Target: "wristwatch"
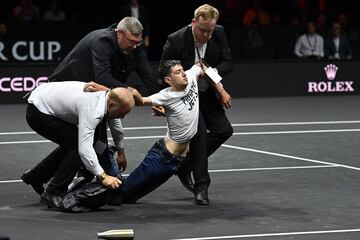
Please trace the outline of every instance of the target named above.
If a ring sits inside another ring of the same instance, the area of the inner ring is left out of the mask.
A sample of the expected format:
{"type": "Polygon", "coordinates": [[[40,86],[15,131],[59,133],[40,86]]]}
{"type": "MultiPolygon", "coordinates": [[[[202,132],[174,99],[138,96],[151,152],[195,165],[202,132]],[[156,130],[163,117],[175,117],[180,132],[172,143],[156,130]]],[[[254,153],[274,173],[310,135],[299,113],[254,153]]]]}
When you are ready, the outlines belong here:
{"type": "Polygon", "coordinates": [[[103,181],[107,176],[108,175],[104,172],[102,173],[96,177],[99,182],[103,182],[103,181]]]}

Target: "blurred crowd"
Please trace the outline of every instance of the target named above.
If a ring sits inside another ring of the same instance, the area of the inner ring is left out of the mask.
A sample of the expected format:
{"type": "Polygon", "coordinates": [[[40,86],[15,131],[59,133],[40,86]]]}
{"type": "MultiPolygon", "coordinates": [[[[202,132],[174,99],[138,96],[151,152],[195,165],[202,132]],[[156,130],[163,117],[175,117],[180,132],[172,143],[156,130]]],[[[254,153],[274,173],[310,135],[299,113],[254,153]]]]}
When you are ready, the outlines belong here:
{"type": "Polygon", "coordinates": [[[231,26],[237,26],[238,29],[243,29],[243,33],[239,40],[243,42],[241,52],[248,52],[247,57],[254,55],[259,57],[280,58],[284,57],[287,58],[296,57],[304,59],[350,59],[354,56],[352,48],[358,49],[358,39],[360,20],[360,16],[358,13],[360,9],[360,1],[356,0],[341,1],[339,0],[222,0],[223,10],[224,25],[231,26]]]}

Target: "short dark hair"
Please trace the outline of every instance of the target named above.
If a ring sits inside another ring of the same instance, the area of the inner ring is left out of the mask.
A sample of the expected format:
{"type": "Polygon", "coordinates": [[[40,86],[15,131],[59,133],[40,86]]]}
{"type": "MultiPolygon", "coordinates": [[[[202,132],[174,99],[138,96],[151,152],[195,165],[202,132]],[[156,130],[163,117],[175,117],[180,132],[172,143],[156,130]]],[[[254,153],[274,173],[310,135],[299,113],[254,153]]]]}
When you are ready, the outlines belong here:
{"type": "Polygon", "coordinates": [[[181,61],[177,60],[168,60],[161,62],[159,68],[159,76],[162,81],[164,81],[164,78],[168,76],[169,76],[171,68],[175,66],[176,65],[180,65],[181,63],[181,61]]]}

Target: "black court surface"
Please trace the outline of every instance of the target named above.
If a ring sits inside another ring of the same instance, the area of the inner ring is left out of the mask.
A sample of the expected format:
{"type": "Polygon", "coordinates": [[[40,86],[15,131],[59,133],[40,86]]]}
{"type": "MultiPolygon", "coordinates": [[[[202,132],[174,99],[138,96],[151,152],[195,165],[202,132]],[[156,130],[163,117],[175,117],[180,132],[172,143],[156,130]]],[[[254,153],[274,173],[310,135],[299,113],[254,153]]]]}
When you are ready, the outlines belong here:
{"type": "MultiPolygon", "coordinates": [[[[96,212],[71,214],[51,210],[39,203],[39,197],[31,188],[20,181],[20,175],[26,170],[32,167],[56,146],[30,131],[25,121],[25,105],[0,105],[1,116],[0,125],[0,235],[8,236],[11,240],[34,239],[67,240],[71,239],[84,240],[97,239],[97,232],[113,229],[134,229],[136,240],[171,240],[244,239],[277,240],[289,239],[300,240],[329,240],[360,239],[360,96],[335,96],[333,97],[311,97],[235,99],[232,108],[226,112],[234,128],[234,134],[209,160],[209,168],[212,180],[209,192],[210,206],[198,206],[194,204],[192,194],[186,190],[175,176],[159,188],[133,205],[123,205],[119,207],[107,206],[96,212]]],[[[150,107],[138,107],[124,119],[123,124],[126,129],[126,153],[128,161],[128,173],[141,161],[152,144],[166,132],[164,119],[150,116],[150,107]]]]}

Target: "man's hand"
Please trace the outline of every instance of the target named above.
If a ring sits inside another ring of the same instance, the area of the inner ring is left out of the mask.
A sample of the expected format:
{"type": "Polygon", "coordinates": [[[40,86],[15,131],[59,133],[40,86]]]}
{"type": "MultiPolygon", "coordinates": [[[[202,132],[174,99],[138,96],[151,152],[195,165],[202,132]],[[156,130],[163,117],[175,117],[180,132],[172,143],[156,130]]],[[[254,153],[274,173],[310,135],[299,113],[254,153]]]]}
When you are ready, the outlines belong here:
{"type": "Polygon", "coordinates": [[[156,116],[165,116],[165,108],[162,106],[152,106],[153,114],[151,115],[156,116]]]}
{"type": "Polygon", "coordinates": [[[196,66],[201,67],[201,71],[198,77],[202,77],[206,76],[206,73],[205,72],[208,67],[206,65],[199,62],[195,64],[196,66]]]}
{"type": "Polygon", "coordinates": [[[218,95],[218,99],[220,103],[223,107],[230,108],[232,104],[232,99],[231,97],[226,91],[223,87],[221,83],[217,83],[219,84],[216,84],[215,89],[218,95]]]}
{"type": "Polygon", "coordinates": [[[86,92],[90,92],[103,91],[109,90],[109,88],[107,87],[92,81],[87,83],[86,83],[84,87],[84,91],[86,92]]]}
{"type": "Polygon", "coordinates": [[[143,106],[143,100],[141,95],[135,88],[129,87],[127,88],[133,96],[135,101],[135,105],[138,106],[143,106]]]}
{"type": "Polygon", "coordinates": [[[122,172],[126,170],[127,166],[127,162],[124,149],[122,148],[120,148],[117,152],[117,162],[119,166],[119,170],[122,172]]]}
{"type": "Polygon", "coordinates": [[[121,180],[116,177],[111,176],[107,175],[106,176],[102,182],[101,182],[104,186],[112,189],[116,189],[120,187],[122,183],[121,180]]]}

